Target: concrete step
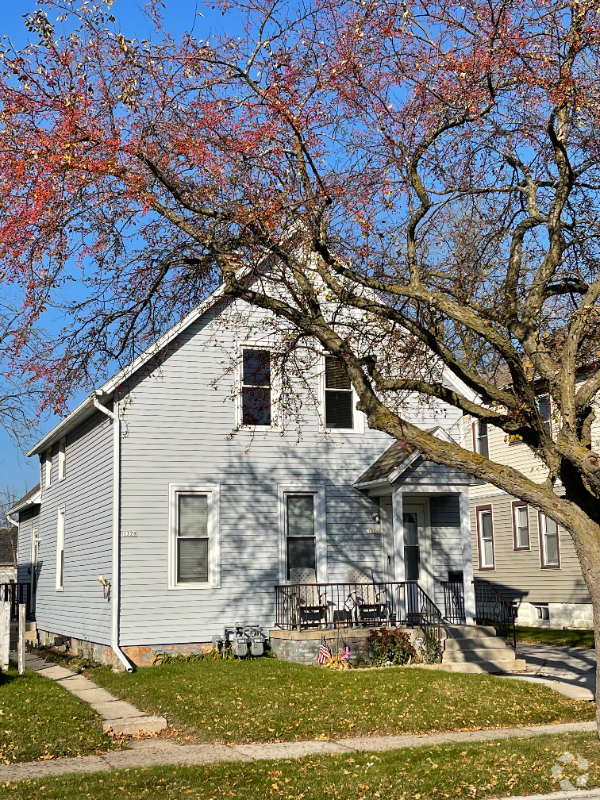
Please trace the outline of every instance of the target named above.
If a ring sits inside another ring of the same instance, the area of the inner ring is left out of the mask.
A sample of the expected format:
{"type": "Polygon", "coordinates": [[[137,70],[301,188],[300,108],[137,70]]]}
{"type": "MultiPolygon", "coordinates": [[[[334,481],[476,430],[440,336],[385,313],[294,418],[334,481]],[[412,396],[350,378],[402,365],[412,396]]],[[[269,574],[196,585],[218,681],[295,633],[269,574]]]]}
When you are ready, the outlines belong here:
{"type": "Polygon", "coordinates": [[[487,674],[522,672],[526,671],[526,662],[522,659],[515,659],[509,662],[505,661],[499,662],[493,661],[469,663],[457,663],[451,664],[451,671],[461,673],[476,674],[489,673],[487,674]]]}
{"type": "Polygon", "coordinates": [[[464,625],[460,626],[443,626],[443,630],[446,632],[447,638],[453,639],[474,638],[485,639],[496,638],[496,631],[493,626],[487,626],[464,625]]]}
{"type": "Polygon", "coordinates": [[[448,639],[444,640],[444,647],[446,651],[455,650],[482,649],[499,649],[510,647],[506,641],[499,637],[464,637],[459,639],[448,639]]]}
{"type": "Polygon", "coordinates": [[[515,654],[513,648],[505,648],[494,650],[485,649],[479,650],[449,651],[443,652],[442,663],[469,663],[493,661],[494,662],[509,662],[515,660],[515,654]]]}

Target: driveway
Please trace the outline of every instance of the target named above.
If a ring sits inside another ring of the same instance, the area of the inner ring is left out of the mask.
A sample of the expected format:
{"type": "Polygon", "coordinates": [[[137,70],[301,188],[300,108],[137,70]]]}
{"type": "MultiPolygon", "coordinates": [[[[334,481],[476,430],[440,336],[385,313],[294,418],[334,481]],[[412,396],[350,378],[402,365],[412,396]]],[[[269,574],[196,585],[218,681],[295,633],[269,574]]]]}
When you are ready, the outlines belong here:
{"type": "Polygon", "coordinates": [[[526,660],[528,673],[512,676],[518,679],[546,684],[571,698],[591,701],[595,699],[596,689],[596,651],[591,649],[565,647],[519,643],[517,647],[518,656],[526,660]]]}

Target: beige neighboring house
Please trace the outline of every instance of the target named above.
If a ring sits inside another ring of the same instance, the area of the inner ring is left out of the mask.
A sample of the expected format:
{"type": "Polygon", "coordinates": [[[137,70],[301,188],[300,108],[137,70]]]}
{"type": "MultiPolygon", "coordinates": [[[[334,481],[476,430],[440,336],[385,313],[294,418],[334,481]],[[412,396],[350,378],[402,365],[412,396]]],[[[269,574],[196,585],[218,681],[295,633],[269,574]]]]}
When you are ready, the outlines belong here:
{"type": "MultiPolygon", "coordinates": [[[[470,501],[473,563],[474,578],[491,582],[518,610],[517,624],[555,628],[591,628],[593,624],[592,606],[570,534],[545,515],[523,502],[487,483],[480,483],[470,487],[470,501]]],[[[548,471],[522,441],[510,441],[504,431],[464,417],[464,445],[489,457],[494,461],[509,465],[535,481],[543,482],[548,471]]],[[[546,397],[540,397],[540,409],[550,426],[555,425],[546,397]]]]}

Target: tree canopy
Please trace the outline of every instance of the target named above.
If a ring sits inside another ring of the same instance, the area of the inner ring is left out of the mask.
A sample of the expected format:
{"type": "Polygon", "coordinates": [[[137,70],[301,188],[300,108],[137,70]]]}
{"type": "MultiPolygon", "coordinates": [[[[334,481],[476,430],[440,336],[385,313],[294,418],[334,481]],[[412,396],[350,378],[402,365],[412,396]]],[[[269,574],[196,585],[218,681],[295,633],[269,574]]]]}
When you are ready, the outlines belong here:
{"type": "Polygon", "coordinates": [[[314,341],[343,360],[370,425],[417,446],[425,458],[456,466],[542,508],[571,531],[587,579],[600,565],[600,458],[592,449],[594,405],[600,385],[597,324],[600,275],[598,260],[600,153],[598,140],[600,15],[594,2],[394,0],[221,1],[245,19],[241,35],[210,35],[200,27],[177,40],[161,27],[159,2],[146,7],[155,27],[151,40],[127,39],[106,2],[50,0],[26,17],[33,43],[18,52],[6,44],[0,66],[0,281],[20,287],[26,301],[12,332],[11,360],[45,380],[51,405],[62,407],[71,388],[92,382],[112,361],[129,359],[224,280],[226,293],[273,312],[300,341],[314,341]],[[522,441],[548,466],[548,481],[538,485],[518,471],[428,434],[403,418],[398,398],[413,393],[442,400],[522,441]],[[79,291],[67,310],[65,328],[44,354],[27,347],[46,306],[70,280],[79,291]],[[553,437],[535,400],[548,393],[557,423],[553,437]],[[467,388],[463,393],[441,379],[440,364],[467,388]]]}

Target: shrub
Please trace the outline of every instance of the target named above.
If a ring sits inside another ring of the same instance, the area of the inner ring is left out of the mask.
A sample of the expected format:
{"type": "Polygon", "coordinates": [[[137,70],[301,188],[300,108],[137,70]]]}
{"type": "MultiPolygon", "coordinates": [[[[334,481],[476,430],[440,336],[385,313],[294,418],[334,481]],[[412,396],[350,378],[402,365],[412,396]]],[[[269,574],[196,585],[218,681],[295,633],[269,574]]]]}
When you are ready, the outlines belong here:
{"type": "Polygon", "coordinates": [[[404,664],[408,664],[416,660],[417,654],[410,640],[410,635],[398,628],[382,628],[377,630],[373,630],[369,637],[369,641],[372,652],[374,666],[382,666],[388,664],[400,665],[404,664]]]}

